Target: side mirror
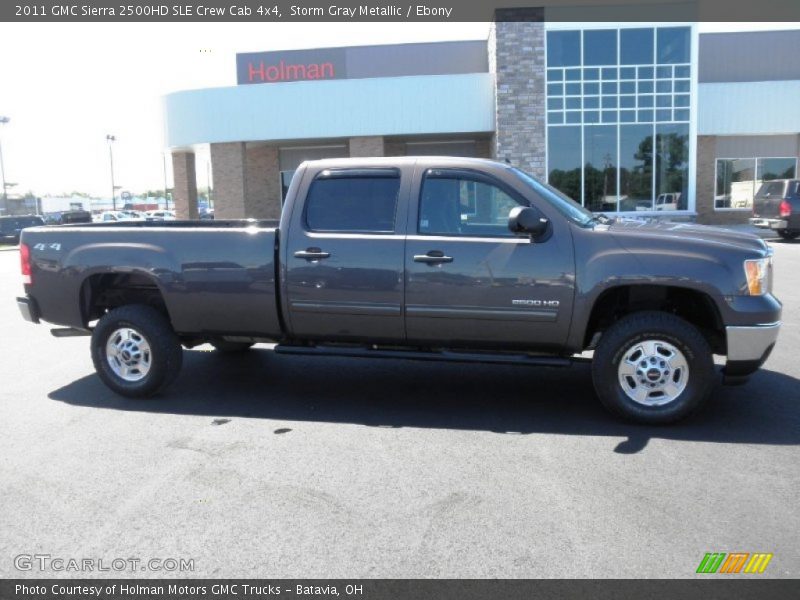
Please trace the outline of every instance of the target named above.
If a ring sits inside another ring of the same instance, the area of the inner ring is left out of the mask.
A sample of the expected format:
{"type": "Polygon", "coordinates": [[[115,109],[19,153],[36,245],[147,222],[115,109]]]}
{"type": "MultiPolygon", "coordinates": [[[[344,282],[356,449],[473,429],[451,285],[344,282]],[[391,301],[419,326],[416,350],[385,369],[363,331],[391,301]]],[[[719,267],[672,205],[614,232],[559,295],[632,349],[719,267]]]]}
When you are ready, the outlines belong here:
{"type": "Polygon", "coordinates": [[[513,233],[520,234],[528,234],[533,241],[542,237],[548,232],[549,226],[549,220],[543,217],[539,211],[531,207],[518,206],[512,209],[509,214],[508,223],[508,227],[513,233]]]}

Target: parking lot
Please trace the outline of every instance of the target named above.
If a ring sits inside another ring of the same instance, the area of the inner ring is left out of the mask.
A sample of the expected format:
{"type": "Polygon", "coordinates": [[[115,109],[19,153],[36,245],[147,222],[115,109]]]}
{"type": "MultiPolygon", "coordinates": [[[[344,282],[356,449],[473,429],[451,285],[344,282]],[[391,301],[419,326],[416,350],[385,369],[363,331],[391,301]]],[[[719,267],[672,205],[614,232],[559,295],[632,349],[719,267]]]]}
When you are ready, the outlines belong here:
{"type": "MultiPolygon", "coordinates": [[[[278,356],[264,345],[243,356],[221,356],[205,348],[185,352],[183,372],[164,396],[142,402],[115,397],[94,375],[86,338],[54,339],[46,325],[33,326],[20,318],[13,298],[22,292],[17,249],[0,246],[0,483],[0,577],[104,575],[16,569],[14,556],[44,554],[66,559],[169,558],[194,560],[194,577],[667,577],[692,577],[705,552],[769,552],[775,555],[763,577],[800,577],[798,498],[800,486],[800,244],[774,241],[776,294],[784,303],[784,327],[772,357],[745,387],[718,387],[704,411],[685,422],[664,428],[623,424],[605,412],[595,398],[587,364],[565,370],[278,356]]],[[[170,573],[147,571],[121,574],[156,578],[170,573]]]]}

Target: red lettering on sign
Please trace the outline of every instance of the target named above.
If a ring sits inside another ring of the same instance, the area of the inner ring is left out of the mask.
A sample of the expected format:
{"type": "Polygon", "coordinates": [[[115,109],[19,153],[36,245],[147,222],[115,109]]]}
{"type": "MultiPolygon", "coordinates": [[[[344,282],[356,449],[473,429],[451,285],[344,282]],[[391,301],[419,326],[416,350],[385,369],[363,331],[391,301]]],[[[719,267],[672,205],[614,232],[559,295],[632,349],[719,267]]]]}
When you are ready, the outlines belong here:
{"type": "Polygon", "coordinates": [[[261,60],[258,64],[248,63],[248,81],[257,83],[324,79],[335,78],[335,65],[329,62],[324,63],[296,64],[286,64],[282,59],[278,64],[266,65],[261,60]]]}
{"type": "Polygon", "coordinates": [[[252,63],[248,63],[249,79],[250,82],[254,81],[255,76],[258,72],[261,81],[264,81],[265,76],[264,71],[264,65],[263,60],[256,71],[252,63]]]}

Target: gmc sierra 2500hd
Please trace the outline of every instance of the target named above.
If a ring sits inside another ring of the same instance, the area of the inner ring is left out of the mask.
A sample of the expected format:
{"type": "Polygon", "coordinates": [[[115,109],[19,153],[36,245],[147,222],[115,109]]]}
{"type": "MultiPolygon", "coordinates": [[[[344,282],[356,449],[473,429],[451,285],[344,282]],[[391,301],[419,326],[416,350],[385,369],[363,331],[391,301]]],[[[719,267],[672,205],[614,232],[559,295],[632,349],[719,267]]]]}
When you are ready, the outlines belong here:
{"type": "Polygon", "coordinates": [[[567,367],[578,353],[593,349],[592,374],[597,395],[606,407],[628,419],[649,423],[672,422],[692,412],[709,396],[716,378],[712,354],[727,355],[722,380],[739,383],[763,364],[774,345],[780,325],[781,303],[771,294],[772,252],[759,237],[710,227],[606,218],[589,212],[559,192],[516,168],[488,160],[428,157],[336,159],[303,163],[293,178],[280,221],[132,222],[25,229],[20,250],[26,295],[17,301],[25,319],[63,325],[54,335],[91,335],[91,353],[98,375],[114,392],[131,397],[155,395],[179,374],[183,348],[209,342],[221,351],[245,350],[256,342],[277,342],[276,353],[490,362],[567,367]]]}

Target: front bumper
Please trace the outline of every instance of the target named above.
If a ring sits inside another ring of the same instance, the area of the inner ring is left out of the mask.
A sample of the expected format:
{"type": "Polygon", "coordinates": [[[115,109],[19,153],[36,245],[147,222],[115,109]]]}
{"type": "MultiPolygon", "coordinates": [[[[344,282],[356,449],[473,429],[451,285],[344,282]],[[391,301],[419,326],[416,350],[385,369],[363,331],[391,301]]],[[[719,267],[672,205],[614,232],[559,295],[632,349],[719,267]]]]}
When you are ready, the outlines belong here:
{"type": "Polygon", "coordinates": [[[37,324],[40,322],[40,315],[38,306],[33,298],[27,297],[17,297],[17,304],[23,318],[27,321],[37,324]]]}
{"type": "Polygon", "coordinates": [[[769,356],[776,342],[781,325],[780,321],[772,323],[752,326],[726,326],[727,348],[727,360],[724,372],[727,377],[744,377],[752,373],[762,366],[769,356]]]}
{"type": "Polygon", "coordinates": [[[788,229],[788,222],[786,219],[768,218],[750,218],[749,220],[750,224],[756,227],[775,230],[788,229]]]}

